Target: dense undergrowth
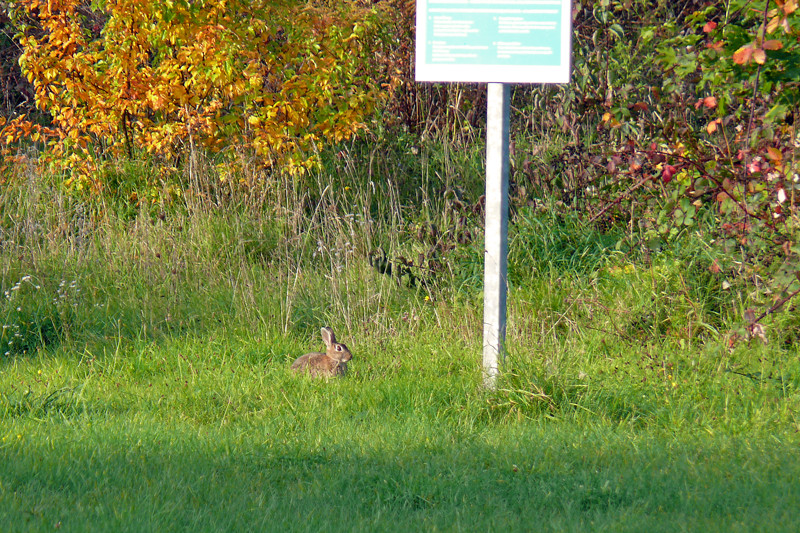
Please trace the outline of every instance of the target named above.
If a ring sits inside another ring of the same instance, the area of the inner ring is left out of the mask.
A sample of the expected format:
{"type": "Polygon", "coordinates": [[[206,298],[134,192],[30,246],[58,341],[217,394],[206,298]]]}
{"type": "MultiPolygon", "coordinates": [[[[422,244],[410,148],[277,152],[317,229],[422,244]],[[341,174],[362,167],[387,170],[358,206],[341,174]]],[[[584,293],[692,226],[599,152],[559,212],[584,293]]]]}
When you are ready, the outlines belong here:
{"type": "MultiPolygon", "coordinates": [[[[355,332],[382,333],[384,319],[411,311],[409,306],[473,305],[480,296],[482,281],[482,192],[454,172],[480,174],[478,154],[444,150],[433,144],[375,147],[356,142],[335,152],[325,172],[298,178],[219,181],[210,162],[203,177],[191,176],[176,197],[147,196],[159,182],[158,169],[148,162],[126,163],[112,170],[121,186],[100,197],[65,189],[59,178],[40,175],[32,168],[9,178],[3,193],[3,283],[6,324],[3,334],[7,355],[31,353],[65,339],[90,344],[115,333],[131,340],[211,328],[233,318],[240,327],[306,335],[327,322],[339,322],[355,332]]],[[[741,270],[722,270],[719,265],[732,259],[713,244],[720,223],[710,211],[697,226],[651,244],[627,223],[593,224],[558,201],[546,198],[512,207],[509,254],[510,294],[538,294],[543,284],[553,291],[562,284],[571,290],[542,300],[558,303],[566,325],[572,312],[601,322],[593,326],[624,342],[653,337],[699,346],[714,342],[732,350],[740,343],[769,342],[780,349],[794,349],[799,334],[792,300],[753,329],[752,314],[760,314],[758,279],[741,270]],[[568,293],[584,286],[592,294],[586,298],[568,293]]]]}

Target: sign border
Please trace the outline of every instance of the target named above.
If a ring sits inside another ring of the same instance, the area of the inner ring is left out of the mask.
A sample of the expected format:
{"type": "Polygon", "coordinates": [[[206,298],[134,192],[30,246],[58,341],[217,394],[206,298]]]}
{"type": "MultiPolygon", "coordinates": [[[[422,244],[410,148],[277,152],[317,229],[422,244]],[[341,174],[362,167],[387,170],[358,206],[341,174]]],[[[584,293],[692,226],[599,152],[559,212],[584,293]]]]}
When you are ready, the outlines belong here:
{"type": "Polygon", "coordinates": [[[415,80],[425,82],[471,82],[524,83],[568,83],[570,79],[571,63],[572,0],[562,0],[561,33],[561,60],[558,66],[477,64],[461,65],[434,64],[427,62],[425,53],[428,36],[427,16],[428,12],[428,0],[417,0],[416,18],[415,67],[415,80]]]}

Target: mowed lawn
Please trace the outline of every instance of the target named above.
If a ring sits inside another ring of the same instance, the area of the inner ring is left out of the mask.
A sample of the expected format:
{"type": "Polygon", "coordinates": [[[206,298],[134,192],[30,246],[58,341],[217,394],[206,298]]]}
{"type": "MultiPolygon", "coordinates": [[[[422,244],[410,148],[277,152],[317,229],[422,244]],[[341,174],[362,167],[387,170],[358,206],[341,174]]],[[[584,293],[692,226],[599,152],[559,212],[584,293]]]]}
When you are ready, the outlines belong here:
{"type": "MultiPolygon", "coordinates": [[[[758,381],[730,372],[684,374],[681,381],[641,386],[650,369],[632,364],[628,373],[606,374],[591,347],[567,343],[539,346],[541,365],[512,346],[508,366],[524,367],[528,376],[511,372],[493,392],[481,388],[479,340],[457,341],[451,329],[421,328],[416,335],[361,341],[345,338],[355,355],[347,378],[327,381],[296,376],[287,369],[293,358],[320,341],[271,338],[269,333],[230,332],[80,350],[70,347],[1,361],[0,529],[4,531],[674,531],[800,531],[800,455],[797,417],[798,395],[787,379],[758,381]],[[547,370],[546,360],[557,358],[561,369],[547,370]]],[[[615,365],[640,359],[628,347],[619,347],[615,365]]]]}

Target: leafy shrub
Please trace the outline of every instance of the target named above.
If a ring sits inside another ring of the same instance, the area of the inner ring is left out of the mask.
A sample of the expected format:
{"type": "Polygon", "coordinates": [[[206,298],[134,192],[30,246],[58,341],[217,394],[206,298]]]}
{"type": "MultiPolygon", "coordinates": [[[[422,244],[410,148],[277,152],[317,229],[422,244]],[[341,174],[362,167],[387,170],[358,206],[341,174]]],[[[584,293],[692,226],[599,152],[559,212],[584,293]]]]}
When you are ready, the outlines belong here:
{"type": "Polygon", "coordinates": [[[144,152],[160,157],[169,164],[183,158],[191,171],[200,149],[217,153],[238,147],[256,156],[268,168],[278,162],[289,173],[302,173],[315,165],[319,145],[352,137],[360,128],[382,93],[367,67],[371,56],[362,49],[379,46],[376,10],[354,3],[253,2],[209,0],[198,2],[179,1],[166,3],[132,1],[85,3],[78,0],[69,0],[56,4],[35,0],[26,0],[5,8],[21,31],[17,38],[23,52],[20,61],[23,73],[33,85],[37,108],[48,116],[49,124],[36,124],[23,115],[9,120],[0,134],[10,153],[19,139],[47,147],[47,160],[70,171],[78,186],[97,189],[102,186],[94,172],[98,158],[132,157],[144,152]]]}

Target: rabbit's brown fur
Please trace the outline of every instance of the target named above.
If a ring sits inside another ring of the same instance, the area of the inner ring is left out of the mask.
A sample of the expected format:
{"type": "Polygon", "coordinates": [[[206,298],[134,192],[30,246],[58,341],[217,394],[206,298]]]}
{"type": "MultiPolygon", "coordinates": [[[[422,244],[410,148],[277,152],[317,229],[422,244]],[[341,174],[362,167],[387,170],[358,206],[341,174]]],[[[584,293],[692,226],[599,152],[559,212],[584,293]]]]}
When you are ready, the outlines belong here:
{"type": "Polygon", "coordinates": [[[322,327],[321,332],[322,338],[326,345],[326,353],[317,352],[305,354],[294,361],[290,368],[298,372],[307,372],[312,376],[329,377],[346,375],[347,367],[347,362],[352,359],[352,354],[346,345],[337,342],[333,330],[328,327],[322,327]]]}

